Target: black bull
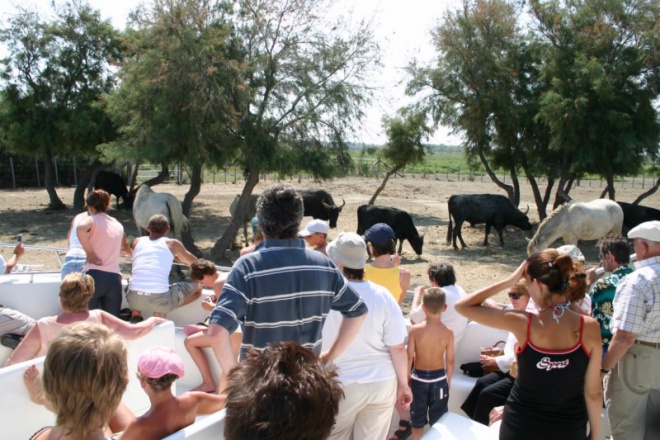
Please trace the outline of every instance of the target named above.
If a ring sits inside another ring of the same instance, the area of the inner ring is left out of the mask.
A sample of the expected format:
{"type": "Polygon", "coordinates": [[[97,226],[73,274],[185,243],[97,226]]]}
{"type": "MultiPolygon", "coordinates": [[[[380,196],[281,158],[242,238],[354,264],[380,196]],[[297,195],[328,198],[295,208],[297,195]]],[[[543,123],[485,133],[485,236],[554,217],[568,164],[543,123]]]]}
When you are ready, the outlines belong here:
{"type": "Polygon", "coordinates": [[[626,230],[629,230],[642,223],[655,220],[660,220],[660,210],[654,208],[622,202],[617,202],[622,209],[624,217],[623,223],[626,230]]]}
{"type": "Polygon", "coordinates": [[[423,246],[423,236],[419,235],[417,230],[409,213],[395,208],[371,205],[362,205],[357,209],[358,223],[357,233],[361,235],[368,229],[375,224],[380,223],[386,223],[395,231],[396,238],[399,242],[398,254],[401,254],[403,241],[407,239],[417,255],[421,255],[423,246]]]}
{"type": "Polygon", "coordinates": [[[338,216],[345,204],[344,199],[341,206],[336,205],[331,195],[326,190],[302,190],[300,191],[304,204],[304,216],[310,216],[315,219],[319,219],[329,221],[329,228],[336,228],[338,216]]]}
{"type": "Polygon", "coordinates": [[[508,225],[512,225],[524,230],[531,230],[532,227],[526,214],[515,208],[507,198],[501,195],[484,194],[476,195],[452,195],[448,201],[449,223],[447,235],[447,243],[453,243],[454,249],[458,249],[455,239],[458,237],[463,248],[466,246],[461,234],[462,224],[466,221],[472,225],[486,223],[484,245],[488,245],[488,237],[492,225],[497,230],[500,240],[500,245],[504,245],[502,234],[504,228],[508,225]],[[452,228],[452,218],[456,226],[452,228]]]}
{"type": "Polygon", "coordinates": [[[104,190],[110,194],[116,196],[117,210],[119,207],[119,198],[123,199],[124,206],[127,208],[132,208],[133,198],[129,193],[126,185],[122,177],[115,173],[103,170],[100,170],[97,174],[94,184],[94,188],[104,190]]]}

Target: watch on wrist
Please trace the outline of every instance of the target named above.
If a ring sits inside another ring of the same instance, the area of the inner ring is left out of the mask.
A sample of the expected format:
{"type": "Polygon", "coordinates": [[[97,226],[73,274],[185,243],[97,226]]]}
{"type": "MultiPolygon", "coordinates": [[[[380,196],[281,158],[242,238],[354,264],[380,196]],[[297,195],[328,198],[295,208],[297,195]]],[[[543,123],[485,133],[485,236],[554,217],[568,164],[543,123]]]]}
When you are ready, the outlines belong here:
{"type": "Polygon", "coordinates": [[[601,373],[606,374],[610,373],[611,370],[607,370],[607,369],[602,368],[600,369],[601,373]]]}

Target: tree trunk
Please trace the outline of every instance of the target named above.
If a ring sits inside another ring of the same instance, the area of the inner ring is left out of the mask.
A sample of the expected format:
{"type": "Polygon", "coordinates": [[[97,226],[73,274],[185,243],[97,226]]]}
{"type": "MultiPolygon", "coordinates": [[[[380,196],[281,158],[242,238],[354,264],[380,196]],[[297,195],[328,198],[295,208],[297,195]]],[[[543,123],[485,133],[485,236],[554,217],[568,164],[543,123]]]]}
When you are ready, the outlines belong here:
{"type": "Polygon", "coordinates": [[[382,182],[368,202],[369,206],[374,204],[377,197],[384,189],[390,177],[395,174],[404,167],[401,165],[393,168],[387,172],[382,182]]]}
{"type": "MultiPolygon", "coordinates": [[[[183,214],[189,219],[191,213],[193,200],[199,193],[201,189],[203,164],[195,164],[192,168],[190,187],[184,198],[182,205],[183,214]]],[[[202,252],[195,244],[192,234],[192,229],[190,226],[187,231],[182,234],[182,242],[188,251],[198,257],[204,256],[202,252]]]]}
{"type": "Polygon", "coordinates": [[[82,210],[85,204],[85,191],[87,188],[89,183],[93,181],[92,176],[95,176],[101,168],[101,162],[96,158],[89,166],[81,177],[78,183],[74,192],[73,201],[74,210],[78,211],[82,210]]]}
{"type": "Polygon", "coordinates": [[[605,196],[609,191],[609,185],[606,185],[602,192],[600,193],[599,198],[605,198],[605,196]]]}
{"type": "Polygon", "coordinates": [[[615,200],[615,191],[614,180],[614,176],[612,172],[608,171],[606,176],[607,182],[607,186],[609,190],[608,193],[609,193],[609,197],[611,200],[615,200]]]}
{"type": "Polygon", "coordinates": [[[519,207],[520,201],[520,185],[517,173],[515,169],[512,169],[510,173],[511,179],[512,179],[513,195],[514,200],[513,201],[515,207],[519,207]]]}
{"type": "Polygon", "coordinates": [[[151,187],[158,184],[162,183],[166,180],[169,179],[169,171],[168,164],[166,163],[162,163],[161,166],[162,167],[160,173],[155,177],[144,182],[147,186],[151,187]]]}
{"type": "Polygon", "coordinates": [[[546,203],[543,199],[539,188],[538,183],[532,173],[530,172],[528,163],[526,158],[524,154],[521,154],[521,166],[526,177],[532,190],[533,195],[540,221],[544,220],[546,216],[546,203]]]}
{"type": "Polygon", "coordinates": [[[655,183],[654,186],[647,191],[641,194],[641,195],[632,203],[636,205],[638,204],[644,199],[650,196],[656,192],[657,192],[658,188],[660,185],[660,178],[658,178],[655,183]]]}
{"type": "Polygon", "coordinates": [[[67,208],[61,200],[58,195],[55,186],[55,177],[54,172],[53,157],[51,152],[47,151],[45,155],[45,177],[44,175],[45,185],[46,189],[49,196],[49,209],[58,210],[67,208]]]}
{"type": "Polygon", "coordinates": [[[225,251],[232,245],[239,230],[243,226],[243,222],[250,198],[254,188],[259,181],[259,170],[255,167],[251,166],[249,175],[247,179],[238,202],[235,213],[229,225],[220,238],[214,245],[209,255],[210,260],[220,264],[224,262],[231,263],[225,260],[225,251]]]}
{"type": "Polygon", "coordinates": [[[515,199],[514,188],[510,185],[506,184],[500,180],[498,178],[490,166],[483,152],[484,151],[480,147],[478,155],[482,164],[490,178],[495,184],[506,192],[509,200],[514,203],[515,199]]]}

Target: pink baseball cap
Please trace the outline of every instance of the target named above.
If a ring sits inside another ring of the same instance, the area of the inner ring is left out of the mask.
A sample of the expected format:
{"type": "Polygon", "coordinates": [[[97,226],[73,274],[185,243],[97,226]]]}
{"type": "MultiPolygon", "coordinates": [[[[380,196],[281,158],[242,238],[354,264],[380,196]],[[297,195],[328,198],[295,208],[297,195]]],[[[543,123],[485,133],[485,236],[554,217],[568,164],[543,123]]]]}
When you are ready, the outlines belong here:
{"type": "Polygon", "coordinates": [[[138,363],[138,371],[147,377],[154,379],[159,378],[168,374],[174,374],[180,378],[184,376],[184,368],[182,360],[178,354],[172,348],[161,346],[155,346],[144,351],[140,356],[138,363]]]}

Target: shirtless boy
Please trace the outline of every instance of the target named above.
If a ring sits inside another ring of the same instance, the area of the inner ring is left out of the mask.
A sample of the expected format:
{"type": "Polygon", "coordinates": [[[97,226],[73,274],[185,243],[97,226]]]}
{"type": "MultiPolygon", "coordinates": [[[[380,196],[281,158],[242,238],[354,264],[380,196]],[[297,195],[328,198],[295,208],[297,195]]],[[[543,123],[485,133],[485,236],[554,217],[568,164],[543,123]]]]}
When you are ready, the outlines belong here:
{"type": "Polygon", "coordinates": [[[411,407],[411,420],[413,439],[418,440],[423,434],[423,429],[427,422],[432,426],[448,409],[448,398],[449,386],[453,372],[454,358],[454,344],[453,332],[441,322],[441,317],[446,307],[446,296],[444,291],[436,286],[425,290],[423,297],[423,307],[427,320],[412,327],[409,334],[408,351],[408,369],[411,373],[410,379],[413,396],[413,401],[411,407]]]}
{"type": "Polygon", "coordinates": [[[152,407],[143,415],[128,425],[121,438],[127,440],[137,439],[142,440],[154,440],[161,439],[193,423],[198,415],[210,414],[221,410],[225,403],[225,396],[218,395],[195,391],[183,393],[179,396],[173,395],[171,389],[172,383],[184,374],[182,360],[175,351],[168,347],[156,346],[144,351],[138,361],[138,376],[141,386],[149,397],[152,407]]]}

